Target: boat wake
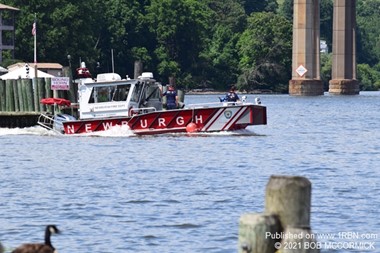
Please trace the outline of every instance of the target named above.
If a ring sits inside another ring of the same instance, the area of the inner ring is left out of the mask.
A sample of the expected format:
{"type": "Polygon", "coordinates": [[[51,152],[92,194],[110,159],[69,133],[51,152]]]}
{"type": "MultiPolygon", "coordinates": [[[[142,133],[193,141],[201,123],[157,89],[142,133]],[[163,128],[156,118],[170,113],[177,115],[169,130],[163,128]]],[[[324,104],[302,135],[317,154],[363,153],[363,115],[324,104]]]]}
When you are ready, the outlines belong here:
{"type": "Polygon", "coordinates": [[[129,127],[128,125],[124,125],[120,126],[114,126],[107,130],[103,131],[80,134],[76,134],[73,136],[85,136],[104,137],[124,137],[137,136],[133,132],[129,127]]]}
{"type": "Polygon", "coordinates": [[[48,136],[52,136],[59,135],[58,133],[44,128],[40,126],[32,126],[34,127],[18,128],[0,128],[0,136],[13,135],[33,135],[48,136]]]}
{"type": "Polygon", "coordinates": [[[136,136],[130,129],[128,126],[115,126],[107,130],[99,132],[93,132],[84,134],[80,134],[64,135],[57,132],[49,130],[40,126],[32,126],[34,127],[18,128],[0,128],[0,136],[13,135],[28,135],[51,136],[63,136],[68,137],[73,136],[71,137],[79,136],[84,137],[82,136],[101,137],[123,137],[136,136]]]}
{"type": "Polygon", "coordinates": [[[230,131],[210,132],[202,132],[182,133],[173,133],[161,134],[161,136],[180,136],[199,137],[211,137],[240,136],[262,136],[250,130],[246,129],[241,129],[243,130],[230,131]]]}
{"type": "MultiPolygon", "coordinates": [[[[88,137],[129,137],[138,136],[130,129],[128,125],[121,126],[114,126],[107,130],[103,131],[96,132],[66,135],[58,133],[54,131],[48,130],[40,126],[36,126],[24,128],[0,128],[0,136],[13,135],[31,135],[48,136],[83,137],[87,136],[88,137]]],[[[193,137],[191,136],[208,137],[214,137],[221,136],[219,137],[228,136],[261,136],[254,132],[247,129],[233,131],[211,132],[206,132],[184,133],[170,133],[159,135],[162,136],[186,136],[193,137]]]]}

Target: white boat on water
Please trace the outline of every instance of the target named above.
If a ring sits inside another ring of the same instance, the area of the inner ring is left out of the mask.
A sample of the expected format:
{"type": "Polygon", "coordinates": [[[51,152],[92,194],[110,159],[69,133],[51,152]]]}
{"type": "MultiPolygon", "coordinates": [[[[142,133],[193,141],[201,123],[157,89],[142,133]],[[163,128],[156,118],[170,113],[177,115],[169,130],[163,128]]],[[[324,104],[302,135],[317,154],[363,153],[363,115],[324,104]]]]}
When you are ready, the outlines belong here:
{"type": "Polygon", "coordinates": [[[63,114],[59,113],[54,115],[43,113],[39,116],[38,124],[48,129],[65,134],[82,134],[108,130],[113,127],[127,125],[133,133],[140,135],[185,132],[210,132],[231,131],[243,129],[250,125],[261,125],[267,123],[266,107],[258,103],[251,103],[244,100],[237,102],[224,102],[184,105],[177,109],[167,110],[163,108],[162,97],[162,86],[153,79],[152,73],[146,72],[136,79],[128,79],[122,80],[118,74],[112,73],[101,74],[97,76],[96,80],[86,77],[78,79],[78,104],[73,104],[64,99],[41,99],[42,103],[68,107],[78,106],[78,116],[71,114],[63,114]]]}

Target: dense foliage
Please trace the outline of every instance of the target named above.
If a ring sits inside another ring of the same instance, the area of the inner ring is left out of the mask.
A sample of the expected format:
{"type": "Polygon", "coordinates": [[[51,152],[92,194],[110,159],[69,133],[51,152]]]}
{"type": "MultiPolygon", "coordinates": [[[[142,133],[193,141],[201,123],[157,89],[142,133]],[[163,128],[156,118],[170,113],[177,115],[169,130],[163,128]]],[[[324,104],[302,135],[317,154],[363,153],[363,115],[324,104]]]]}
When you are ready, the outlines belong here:
{"type": "MultiPolygon", "coordinates": [[[[293,0],[151,0],[97,0],[87,1],[63,0],[2,0],[3,4],[13,6],[22,10],[17,14],[15,59],[29,62],[33,62],[33,37],[30,30],[36,13],[37,17],[38,62],[58,62],[66,66],[71,64],[74,69],[84,60],[91,71],[112,71],[111,50],[114,56],[115,73],[133,75],[134,63],[138,60],[143,62],[144,70],[153,72],[158,80],[167,83],[170,77],[174,77],[178,86],[185,88],[206,88],[225,89],[233,83],[243,90],[268,89],[281,92],[286,92],[291,73],[292,13],[293,0]]],[[[380,0],[357,0],[357,16],[358,30],[357,35],[358,75],[363,89],[379,89],[380,49],[380,0]]],[[[331,50],[333,0],[321,0],[321,38],[325,39],[331,50]]],[[[326,54],[322,59],[321,78],[329,78],[331,70],[331,59],[326,54]]],[[[5,53],[3,65],[10,64],[10,55],[5,53]]]]}

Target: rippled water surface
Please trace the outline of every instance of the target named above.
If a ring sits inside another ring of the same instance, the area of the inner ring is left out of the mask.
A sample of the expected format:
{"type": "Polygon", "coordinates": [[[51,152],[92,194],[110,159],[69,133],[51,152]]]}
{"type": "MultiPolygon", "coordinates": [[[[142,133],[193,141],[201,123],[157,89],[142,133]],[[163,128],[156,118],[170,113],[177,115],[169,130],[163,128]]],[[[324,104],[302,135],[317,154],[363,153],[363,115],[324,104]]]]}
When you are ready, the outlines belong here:
{"type": "MultiPolygon", "coordinates": [[[[286,95],[262,95],[261,100],[268,108],[268,125],[250,127],[245,131],[234,134],[189,135],[184,134],[138,137],[120,129],[101,136],[57,136],[37,127],[25,129],[0,129],[0,186],[0,240],[8,251],[22,243],[42,241],[44,226],[51,223],[58,226],[64,233],[51,239],[60,253],[115,252],[237,252],[238,226],[239,217],[245,213],[261,213],[264,208],[265,187],[271,175],[295,175],[307,177],[312,183],[312,208],[311,227],[316,234],[337,234],[341,232],[352,232],[360,234],[372,234],[375,249],[322,249],[322,252],[380,252],[380,92],[363,92],[358,96],[293,97],[286,95]]],[[[217,101],[217,95],[187,95],[185,102],[192,103],[217,101]]]]}

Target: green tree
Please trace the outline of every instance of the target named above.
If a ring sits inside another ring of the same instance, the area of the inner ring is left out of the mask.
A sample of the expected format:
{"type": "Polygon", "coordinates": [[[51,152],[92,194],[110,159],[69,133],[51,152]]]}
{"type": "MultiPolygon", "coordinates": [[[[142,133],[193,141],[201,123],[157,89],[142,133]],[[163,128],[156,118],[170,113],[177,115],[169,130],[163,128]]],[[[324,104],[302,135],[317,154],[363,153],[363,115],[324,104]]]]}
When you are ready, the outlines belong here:
{"type": "Polygon", "coordinates": [[[244,8],[245,10],[247,15],[249,15],[254,12],[276,12],[278,8],[278,5],[277,0],[244,0],[242,1],[244,4],[244,8]]]}
{"type": "Polygon", "coordinates": [[[332,61],[332,53],[324,53],[320,55],[320,59],[321,64],[320,69],[321,80],[323,81],[325,91],[326,90],[328,90],[329,84],[330,79],[331,80],[332,61]]]}
{"type": "Polygon", "coordinates": [[[284,0],[281,6],[280,7],[279,14],[283,15],[285,17],[289,20],[293,20],[293,12],[294,0],[284,0]]]}
{"type": "Polygon", "coordinates": [[[368,63],[371,67],[380,62],[380,25],[379,27],[380,19],[380,1],[376,0],[362,0],[357,2],[357,32],[358,30],[357,49],[358,63],[368,63]]]}
{"type": "Polygon", "coordinates": [[[155,53],[158,59],[158,70],[159,74],[166,78],[173,77],[177,78],[181,86],[181,75],[184,79],[188,74],[197,73],[200,59],[200,53],[203,49],[210,21],[210,10],[204,1],[192,0],[152,0],[150,5],[147,8],[147,15],[146,17],[150,31],[155,35],[157,42],[155,53]]]}
{"type": "Polygon", "coordinates": [[[370,65],[366,64],[358,64],[357,68],[358,74],[358,79],[360,83],[360,89],[363,90],[379,90],[380,84],[380,71],[378,71],[374,68],[371,68],[370,65]]]}
{"type": "Polygon", "coordinates": [[[206,70],[204,76],[208,78],[201,83],[202,87],[207,87],[211,86],[217,89],[224,89],[229,84],[236,83],[238,70],[238,59],[239,57],[236,50],[236,44],[246,25],[246,16],[243,7],[240,3],[240,1],[232,0],[222,0],[220,1],[214,1],[210,6],[214,13],[213,18],[215,20],[214,25],[212,28],[211,37],[207,44],[209,45],[202,54],[205,64],[204,69],[206,70]]]}
{"type": "Polygon", "coordinates": [[[254,13],[248,19],[247,29],[243,33],[237,45],[240,58],[239,68],[241,74],[239,78],[238,85],[239,89],[249,90],[260,89],[273,89],[277,91],[283,91],[287,88],[287,84],[291,77],[292,38],[292,26],[291,22],[282,16],[272,13],[266,13],[254,13]]]}
{"type": "Polygon", "coordinates": [[[68,65],[67,55],[71,55],[73,60],[81,58],[86,61],[92,63],[99,52],[96,33],[99,27],[98,22],[102,23],[101,16],[97,12],[102,1],[98,0],[93,1],[91,5],[85,2],[80,2],[72,0],[52,1],[45,1],[31,0],[27,2],[20,0],[9,0],[4,3],[22,9],[17,17],[16,42],[15,54],[17,58],[21,58],[29,62],[33,62],[33,48],[34,40],[31,31],[35,13],[37,17],[37,60],[41,62],[58,62],[64,65],[68,65]]]}
{"type": "Polygon", "coordinates": [[[327,44],[331,51],[332,47],[332,41],[333,13],[334,8],[333,4],[333,0],[321,0],[320,5],[320,38],[326,40],[327,44]]]}
{"type": "Polygon", "coordinates": [[[110,64],[111,66],[110,53],[113,49],[116,72],[133,73],[134,63],[135,60],[142,60],[146,68],[151,69],[154,67],[151,63],[153,49],[155,44],[155,40],[153,34],[149,32],[148,27],[145,21],[145,1],[132,0],[128,1],[112,0],[108,0],[104,2],[103,15],[105,20],[99,35],[99,45],[101,49],[100,60],[103,64],[106,71],[111,71],[110,64]]]}

